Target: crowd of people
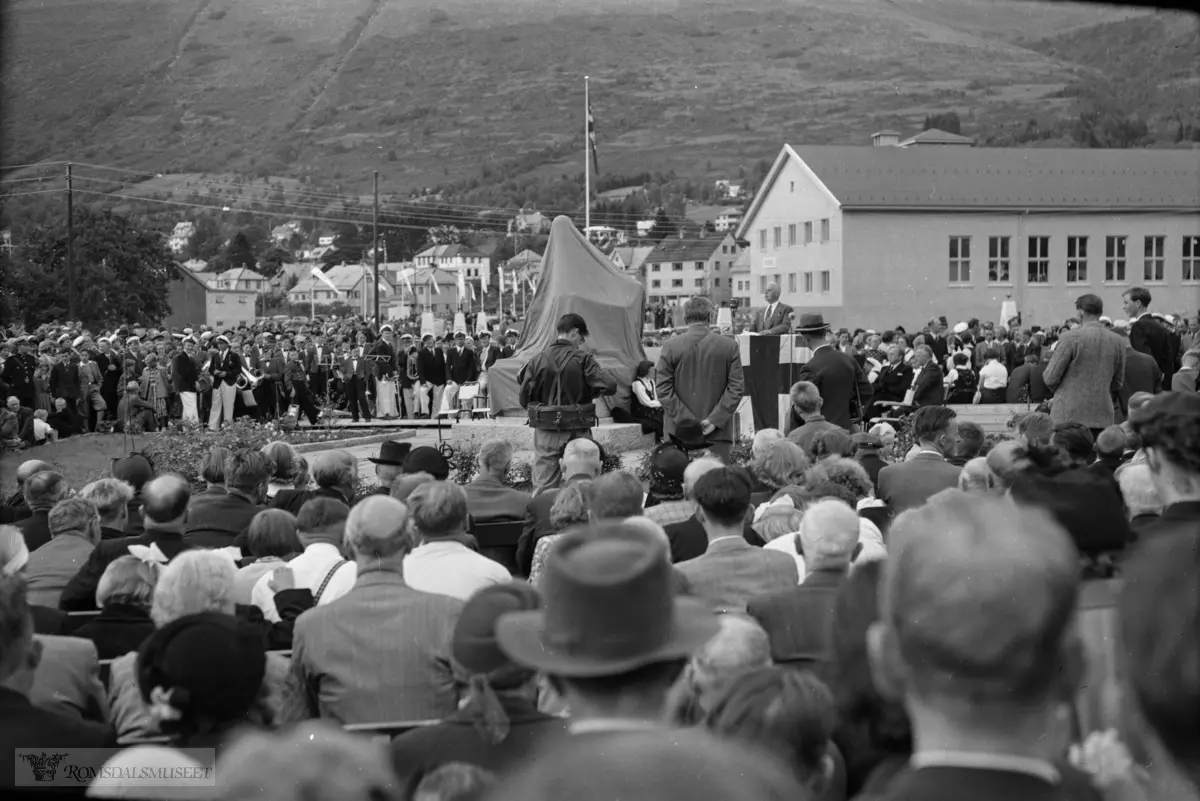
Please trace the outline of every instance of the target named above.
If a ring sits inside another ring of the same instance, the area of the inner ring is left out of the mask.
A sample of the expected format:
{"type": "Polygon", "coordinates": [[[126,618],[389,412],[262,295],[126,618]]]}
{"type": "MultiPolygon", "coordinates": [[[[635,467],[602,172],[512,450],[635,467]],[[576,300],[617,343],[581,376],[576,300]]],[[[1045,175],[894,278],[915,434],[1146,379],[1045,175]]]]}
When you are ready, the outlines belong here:
{"type": "MultiPolygon", "coordinates": [[[[805,380],[794,392],[804,416],[795,430],[760,429],[744,468],[714,443],[726,421],[709,414],[693,432],[680,425],[650,453],[648,482],[625,470],[604,471],[601,448],[587,436],[564,441],[550,486],[532,496],[504,485],[514,445],[500,438],[482,444],[475,481],[459,487],[437,449],[385,442],[375,462],[377,486],[359,494],[357,460],[342,450],[305,458],[283,441],[256,451],[215,449],[204,457],[202,491],[135,454],[114,463],[111,477],[74,488],[47,463],[28,459],[18,470],[19,491],[0,508],[0,786],[12,787],[25,770],[16,749],[110,747],[107,768],[86,790],[95,797],[160,797],[168,791],[113,779],[148,765],[208,781],[175,781],[169,797],[396,799],[814,799],[1147,799],[1200,799],[1200,582],[1200,393],[1176,391],[1129,398],[1130,418],[1093,436],[1090,425],[1035,412],[1023,419],[1017,437],[985,452],[982,436],[943,404],[912,412],[913,449],[896,455],[889,422],[855,434],[848,413],[814,421],[833,385],[805,380]],[[1078,600],[1090,585],[1116,577],[1120,668],[1089,688],[1098,655],[1076,624],[1078,600]],[[511,570],[479,544],[476,526],[499,521],[521,526],[511,570]],[[1079,697],[1088,692],[1111,699],[1104,719],[1081,726],[1079,697]]],[[[657,370],[665,405],[695,401],[662,385],[667,364],[722,353],[696,329],[668,340],[657,370]]],[[[587,335],[586,322],[562,320],[561,359],[587,335]]],[[[825,328],[810,317],[803,324],[815,342],[825,328]]]]}
{"type": "Polygon", "coordinates": [[[7,448],[23,449],[88,432],[163,429],[173,420],[216,428],[242,416],[264,421],[289,418],[315,425],[326,408],[348,413],[353,420],[430,418],[445,406],[459,412],[456,400],[461,385],[478,383],[477,397],[486,398],[487,371],[497,359],[511,357],[519,333],[510,327],[494,343],[488,331],[470,337],[462,328],[438,337],[385,324],[378,329],[355,318],[337,323],[288,324],[269,321],[219,332],[205,325],[176,331],[128,325],[98,334],[70,323],[7,336],[0,343],[0,395],[6,402],[0,414],[0,439],[7,448]]]}

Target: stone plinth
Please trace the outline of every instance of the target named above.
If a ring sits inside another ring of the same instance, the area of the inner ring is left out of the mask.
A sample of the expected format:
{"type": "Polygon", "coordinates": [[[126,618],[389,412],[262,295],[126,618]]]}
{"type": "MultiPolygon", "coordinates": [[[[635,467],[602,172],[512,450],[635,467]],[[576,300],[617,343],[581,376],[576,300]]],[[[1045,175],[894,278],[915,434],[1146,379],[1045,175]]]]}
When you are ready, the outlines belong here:
{"type": "MultiPolygon", "coordinates": [[[[456,424],[445,434],[445,438],[453,444],[462,441],[473,440],[477,443],[489,438],[501,438],[510,442],[516,450],[533,450],[533,429],[528,426],[525,420],[515,417],[502,417],[494,419],[464,420],[456,424]]],[[[653,447],[653,435],[643,434],[639,424],[617,424],[608,419],[592,429],[593,439],[607,451],[625,452],[653,447]]]]}

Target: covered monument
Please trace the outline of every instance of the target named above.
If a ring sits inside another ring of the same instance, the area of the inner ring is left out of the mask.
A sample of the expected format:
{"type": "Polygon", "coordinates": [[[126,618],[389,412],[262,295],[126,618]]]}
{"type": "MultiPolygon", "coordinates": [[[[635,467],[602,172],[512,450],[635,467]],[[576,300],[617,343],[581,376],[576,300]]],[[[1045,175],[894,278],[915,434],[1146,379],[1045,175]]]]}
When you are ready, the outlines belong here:
{"type": "MultiPolygon", "coordinates": [[[[628,409],[630,402],[630,387],[637,364],[646,358],[640,339],[646,293],[640,282],[624,274],[584,237],[568,217],[559,216],[553,222],[543,260],[542,276],[527,312],[523,330],[513,357],[497,361],[488,372],[489,405],[494,415],[521,416],[525,414],[519,403],[518,373],[527,362],[557,339],[556,323],[563,314],[576,313],[583,317],[589,328],[590,336],[584,347],[594,353],[601,366],[617,378],[617,395],[597,402],[628,409]]],[[[599,412],[600,418],[612,416],[602,407],[599,412]]]]}

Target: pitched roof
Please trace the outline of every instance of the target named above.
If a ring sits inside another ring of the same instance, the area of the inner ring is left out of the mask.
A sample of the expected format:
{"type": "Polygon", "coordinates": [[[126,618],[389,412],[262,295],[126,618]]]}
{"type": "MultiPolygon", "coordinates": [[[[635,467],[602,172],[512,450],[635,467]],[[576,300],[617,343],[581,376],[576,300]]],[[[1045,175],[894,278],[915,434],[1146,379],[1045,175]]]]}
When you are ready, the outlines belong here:
{"type": "Polygon", "coordinates": [[[613,254],[620,256],[621,262],[627,271],[633,272],[638,271],[647,258],[654,250],[654,246],[625,246],[614,249],[613,254]]]}
{"type": "Polygon", "coordinates": [[[899,146],[903,147],[911,145],[935,144],[940,145],[973,145],[975,140],[971,138],[936,129],[928,129],[900,142],[899,146]]]}
{"type": "Polygon", "coordinates": [[[220,273],[216,277],[217,280],[266,280],[264,276],[251,269],[245,268],[234,268],[220,273]]]}
{"type": "Polygon", "coordinates": [[[436,259],[449,259],[466,257],[483,258],[488,258],[485,254],[479,252],[465,245],[457,244],[444,244],[431,247],[417,254],[418,257],[427,257],[431,256],[436,259]]]}
{"type": "Polygon", "coordinates": [[[788,160],[798,160],[843,210],[922,211],[1170,211],[1195,212],[1200,210],[1200,161],[1192,149],[1109,149],[929,147],[784,146],[736,232],[740,239],[752,227],[759,208],[788,160]]]}
{"type": "MultiPolygon", "coordinates": [[[[341,292],[350,291],[364,279],[364,265],[358,264],[347,264],[332,267],[325,272],[325,276],[341,292]]],[[[300,280],[289,292],[308,292],[312,290],[315,282],[317,290],[329,290],[328,285],[312,277],[308,277],[300,280]]],[[[381,264],[380,277],[385,286],[391,286],[391,280],[381,264]]],[[[366,274],[369,287],[370,283],[371,270],[367,267],[366,274]]]]}
{"type": "Polygon", "coordinates": [[[540,265],[543,257],[532,250],[527,248],[522,251],[507,261],[507,266],[513,268],[528,264],[535,264],[540,265]]]}
{"type": "Polygon", "coordinates": [[[709,260],[725,240],[726,236],[713,236],[705,238],[685,238],[681,239],[676,236],[664,237],[645,258],[643,262],[671,262],[704,261],[709,260]]]}

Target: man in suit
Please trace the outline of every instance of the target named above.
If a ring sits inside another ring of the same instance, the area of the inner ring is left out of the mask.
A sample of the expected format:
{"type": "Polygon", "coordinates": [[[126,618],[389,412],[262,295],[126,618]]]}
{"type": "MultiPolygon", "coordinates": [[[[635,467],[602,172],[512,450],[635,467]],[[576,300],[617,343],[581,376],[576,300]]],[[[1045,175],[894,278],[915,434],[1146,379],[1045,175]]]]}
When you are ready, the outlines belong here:
{"type": "Polygon", "coordinates": [[[1062,333],[1043,376],[1047,386],[1056,393],[1050,409],[1053,422],[1080,422],[1096,433],[1114,422],[1114,400],[1122,388],[1125,370],[1125,344],[1118,335],[1104,327],[1099,319],[1103,312],[1103,304],[1100,298],[1092,293],[1079,297],[1075,305],[1083,326],[1062,333]]]}
{"type": "Polygon", "coordinates": [[[786,428],[787,439],[799,445],[808,454],[813,442],[818,435],[825,431],[836,429],[841,430],[841,426],[827,420],[822,413],[823,399],[815,385],[809,381],[801,381],[795,383],[789,392],[791,405],[786,428]]]}
{"type": "Polygon", "coordinates": [[[451,408],[458,408],[457,398],[459,388],[462,384],[478,381],[480,373],[478,360],[474,351],[466,346],[466,333],[460,330],[455,332],[454,344],[446,353],[446,391],[452,394],[451,408]]]}
{"type": "Polygon", "coordinates": [[[1186,329],[1180,334],[1180,350],[1185,353],[1190,350],[1200,347],[1200,316],[1192,315],[1187,318],[1186,325],[1186,329]]]}
{"type": "Polygon", "coordinates": [[[1143,529],[1141,539],[1171,535],[1195,534],[1200,528],[1200,419],[1200,394],[1172,392],[1157,395],[1131,415],[1131,422],[1134,432],[1140,439],[1153,480],[1165,507],[1159,520],[1143,529]]]}
{"type": "MultiPolygon", "coordinates": [[[[1117,423],[1127,418],[1129,398],[1135,394],[1142,392],[1154,395],[1163,390],[1163,375],[1159,366],[1153,357],[1135,349],[1130,342],[1125,341],[1125,361],[1124,380],[1119,392],[1120,412],[1117,423]]],[[[1125,337],[1118,331],[1119,336],[1125,337]]]]}
{"type": "Polygon", "coordinates": [[[343,360],[341,366],[341,373],[343,384],[343,392],[346,398],[347,408],[351,413],[353,422],[358,422],[361,416],[368,423],[372,419],[369,401],[371,393],[367,382],[371,372],[371,362],[353,350],[343,360]]]}
{"type": "Polygon", "coordinates": [[[221,548],[240,544],[238,538],[245,532],[254,516],[265,508],[262,506],[273,469],[270,458],[258,450],[242,449],[232,454],[225,462],[225,494],[217,497],[203,507],[203,513],[189,513],[183,531],[184,544],[193,548],[221,548]]]}
{"type": "Polygon", "coordinates": [[[83,721],[79,716],[35,705],[31,698],[39,666],[44,658],[45,642],[34,635],[34,628],[24,582],[20,577],[0,574],[0,788],[13,788],[15,779],[14,773],[19,760],[15,753],[15,748],[27,748],[36,743],[61,749],[105,747],[115,745],[115,738],[107,725],[83,721]]]}
{"type": "Polygon", "coordinates": [[[173,391],[179,395],[182,408],[182,421],[190,423],[199,424],[197,389],[197,380],[199,376],[199,370],[196,360],[196,341],[190,335],[183,340],[183,349],[171,358],[171,378],[173,391]]]}
{"type": "MultiPolygon", "coordinates": [[[[528,502],[524,514],[524,527],[517,546],[517,564],[522,575],[529,576],[537,541],[543,537],[559,533],[550,524],[550,512],[560,489],[550,489],[535,496],[528,502]]],[[[559,462],[563,487],[582,481],[591,481],[600,475],[602,468],[601,454],[598,445],[590,439],[580,438],[568,443],[559,462]]]]}
{"type": "Polygon", "coordinates": [[[212,360],[209,369],[213,377],[212,406],[209,421],[210,430],[217,430],[223,420],[228,423],[234,420],[234,407],[237,397],[236,382],[242,374],[243,364],[241,357],[231,349],[231,343],[227,336],[221,335],[216,338],[218,355],[212,360]]]}
{"type": "Polygon", "coordinates": [[[1006,403],[1015,404],[1024,401],[1033,404],[1039,404],[1050,398],[1052,394],[1046,384],[1044,378],[1046,364],[1042,362],[1041,349],[1033,345],[1023,348],[1022,363],[1012,371],[1006,390],[1006,403]]]}
{"type": "Polygon", "coordinates": [[[1045,512],[998,499],[956,493],[894,523],[880,593],[881,617],[868,630],[868,653],[878,686],[890,695],[902,698],[913,727],[914,752],[907,766],[878,792],[858,796],[869,801],[970,798],[974,801],[1007,801],[1020,798],[1065,801],[1077,797],[1058,766],[1061,745],[1043,735],[1055,727],[1062,701],[1080,687],[1083,663],[1071,632],[1078,581],[1078,556],[1066,532],[1045,512]],[[983,610],[972,625],[962,625],[963,608],[983,610]]]}
{"type": "Polygon", "coordinates": [[[913,436],[919,448],[917,455],[908,461],[884,467],[879,474],[879,496],[886,502],[894,517],[907,509],[922,506],[931,497],[944,489],[956,487],[961,469],[949,463],[945,458],[955,446],[958,426],[955,411],[943,405],[918,408],[912,419],[913,436]]]}
{"type": "Polygon", "coordinates": [[[800,526],[799,537],[804,557],[805,579],[799,586],[753,597],[747,605],[747,613],[761,624],[769,636],[772,658],[776,664],[819,665],[832,659],[832,621],[837,594],[848,573],[853,553],[859,537],[860,521],[854,510],[840,500],[820,500],[806,509],[800,526]]]}
{"type": "Polygon", "coordinates": [[[88,721],[107,722],[109,711],[105,688],[100,678],[98,649],[92,641],[75,636],[47,635],[38,634],[37,639],[42,647],[42,658],[34,675],[34,682],[29,694],[30,701],[37,706],[88,721]]]}
{"type": "Polygon", "coordinates": [[[709,327],[713,309],[711,301],[704,297],[692,297],[684,304],[684,317],[688,327],[684,333],[669,340],[663,345],[656,370],[656,393],[664,411],[664,435],[671,437],[680,421],[700,420],[703,434],[711,444],[709,450],[724,461],[728,462],[735,436],[735,413],[743,394],[744,382],[739,346],[732,338],[713,333],[709,327]]]}
{"type": "Polygon", "coordinates": [[[948,322],[945,316],[930,318],[927,324],[928,333],[926,337],[927,343],[933,352],[935,360],[938,365],[945,364],[946,358],[950,351],[950,345],[946,333],[948,322]]]}
{"type": "Polygon", "coordinates": [[[1152,299],[1150,291],[1143,287],[1133,287],[1122,294],[1124,309],[1129,318],[1130,325],[1129,340],[1133,348],[1152,357],[1159,366],[1164,384],[1170,387],[1171,379],[1176,369],[1177,345],[1173,341],[1172,332],[1147,311],[1152,299]]]}
{"type": "Polygon", "coordinates": [[[183,478],[173,474],[168,474],[151,480],[143,489],[143,508],[145,531],[139,536],[101,541],[91,552],[87,560],[79,571],[68,583],[59,600],[59,608],[69,611],[88,611],[96,609],[96,590],[103,573],[112,561],[129,554],[130,545],[155,546],[168,560],[187,548],[181,535],[191,496],[190,486],[183,478]]]}
{"type": "Polygon", "coordinates": [[[32,353],[32,337],[17,337],[16,346],[17,352],[5,361],[0,372],[0,380],[9,386],[8,392],[19,400],[20,406],[32,408],[35,404],[34,373],[37,367],[37,359],[32,353]]]}
{"type": "Polygon", "coordinates": [[[752,333],[771,335],[780,335],[790,332],[793,323],[792,319],[793,311],[792,307],[780,302],[780,290],[778,285],[772,282],[765,288],[764,297],[767,305],[765,309],[757,313],[753,321],[750,329],[752,333]]]}
{"type": "Polygon", "coordinates": [[[48,521],[52,539],[32,552],[25,567],[25,575],[28,585],[29,599],[32,604],[54,608],[58,608],[60,596],[70,580],[81,568],[100,539],[100,518],[96,508],[90,501],[75,497],[63,500],[50,511],[48,521]]]}
{"type": "Polygon", "coordinates": [[[66,400],[69,407],[74,409],[78,407],[82,394],[79,369],[80,357],[67,349],[60,354],[51,370],[50,381],[50,392],[52,397],[66,400]]]}
{"type": "Polygon", "coordinates": [[[680,563],[676,566],[686,579],[691,595],[705,601],[715,610],[722,612],[744,612],[748,601],[753,596],[794,587],[800,582],[795,560],[786,553],[753,547],[745,539],[743,533],[752,490],[752,481],[744,470],[734,467],[723,467],[706,473],[697,480],[693,493],[698,508],[697,515],[708,537],[708,545],[703,555],[680,563]]]}
{"type": "Polygon", "coordinates": [[[31,512],[30,516],[16,522],[15,526],[19,529],[24,537],[27,548],[32,552],[51,540],[51,536],[48,519],[49,513],[55,505],[69,496],[71,489],[61,474],[47,470],[32,475],[25,481],[24,492],[26,503],[31,512]]]}
{"type": "Polygon", "coordinates": [[[12,523],[30,516],[31,512],[25,496],[24,489],[26,482],[34,475],[41,472],[53,471],[53,466],[43,460],[31,459],[23,462],[19,465],[15,473],[16,491],[0,505],[0,523],[12,523]]]}
{"type": "Polygon", "coordinates": [[[410,720],[440,719],[456,711],[458,698],[449,649],[454,626],[464,603],[456,598],[413,590],[403,579],[403,561],[409,550],[407,508],[391,497],[370,497],[355,507],[346,522],[346,537],[357,564],[357,580],[347,595],[305,612],[295,622],[292,659],[281,718],[283,724],[315,717],[330,718],[340,724],[410,720]]]}
{"type": "Polygon", "coordinates": [[[799,371],[798,379],[813,383],[822,399],[821,413],[827,421],[849,432],[871,403],[873,388],[855,359],[831,346],[829,339],[829,326],[820,314],[802,314],[796,328],[797,333],[804,337],[812,355],[799,371]]]}
{"type": "Polygon", "coordinates": [[[529,494],[506,486],[505,482],[513,454],[512,444],[503,439],[496,438],[483,441],[477,456],[477,477],[465,487],[468,509],[471,519],[476,522],[512,521],[523,520],[531,500],[529,494]]]}
{"type": "Polygon", "coordinates": [[[903,360],[904,353],[898,345],[889,345],[886,349],[886,363],[881,366],[872,385],[872,401],[866,413],[866,421],[882,415],[883,409],[879,404],[883,401],[899,402],[904,400],[905,396],[913,381],[913,367],[903,360]]]}

